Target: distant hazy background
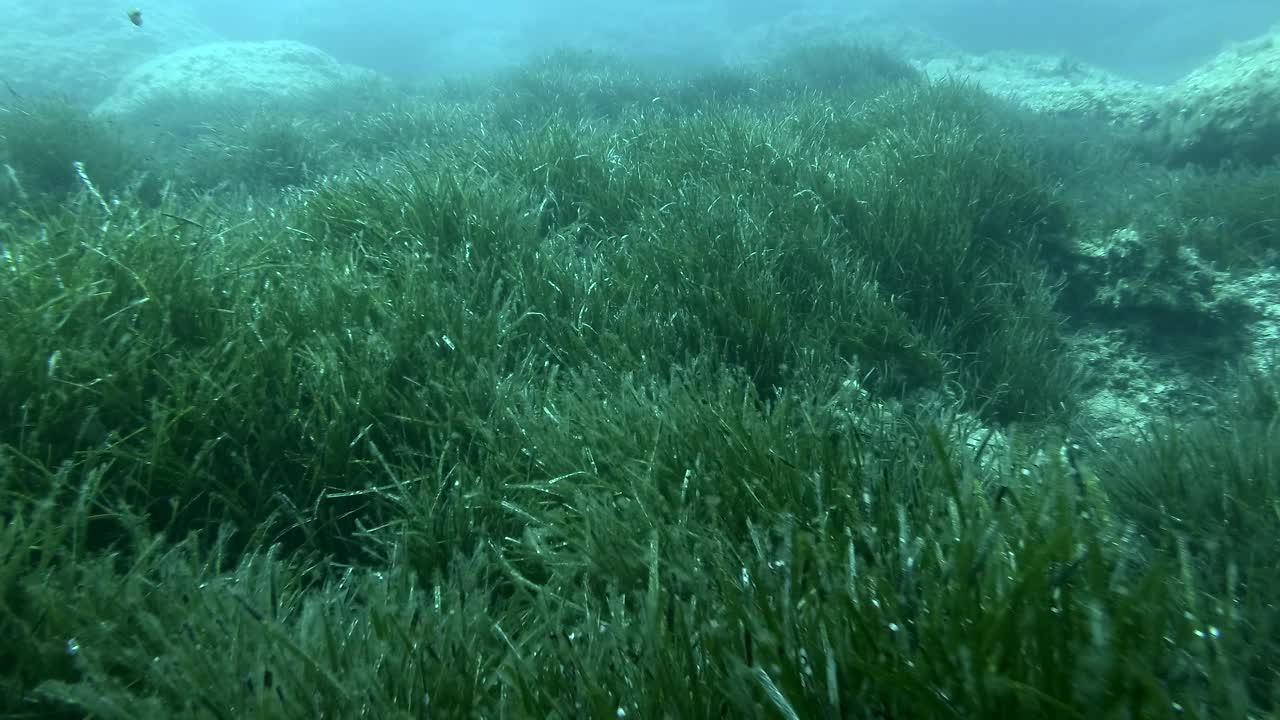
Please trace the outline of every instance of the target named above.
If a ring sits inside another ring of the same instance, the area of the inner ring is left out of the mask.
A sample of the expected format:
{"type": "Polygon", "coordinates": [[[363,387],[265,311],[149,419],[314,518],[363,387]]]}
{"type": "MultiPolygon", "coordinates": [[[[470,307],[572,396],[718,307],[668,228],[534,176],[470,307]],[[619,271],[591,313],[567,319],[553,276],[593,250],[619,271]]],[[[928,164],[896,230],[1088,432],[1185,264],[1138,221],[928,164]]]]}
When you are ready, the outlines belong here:
{"type": "Polygon", "coordinates": [[[843,3],[819,0],[645,0],[629,8],[623,1],[571,0],[474,1],[428,0],[194,0],[201,18],[230,39],[295,39],[314,44],[343,60],[399,76],[505,64],[537,50],[556,45],[607,46],[653,58],[698,62],[717,59],[738,34],[798,12],[846,13],[854,17],[899,22],[931,30],[965,50],[978,52],[1000,49],[1069,54],[1145,80],[1171,81],[1220,49],[1224,43],[1253,36],[1280,19],[1280,0],[849,0],[843,3]]]}
{"type": "Polygon", "coordinates": [[[797,13],[846,14],[854,18],[907,24],[931,31],[966,51],[979,52],[999,49],[1068,54],[1142,80],[1170,82],[1218,51],[1227,42],[1251,37],[1280,20],[1280,0],[861,0],[643,0],[629,7],[625,1],[573,0],[191,0],[202,20],[229,39],[297,39],[317,46],[346,62],[363,65],[394,76],[410,77],[506,64],[545,47],[568,45],[612,48],[650,58],[679,62],[713,61],[742,34],[797,13]]]}
{"type": "Polygon", "coordinates": [[[94,106],[114,91],[122,77],[141,63],[186,47],[229,40],[297,40],[317,47],[344,63],[366,67],[398,79],[428,81],[473,70],[486,71],[524,61],[530,54],[563,47],[606,50],[635,59],[683,66],[753,59],[823,32],[822,40],[861,39],[879,43],[919,61],[998,50],[1066,55],[1139,80],[1170,84],[1218,52],[1227,43],[1258,36],[1280,20],[1280,0],[769,0],[277,0],[0,0],[0,101],[13,95],[61,94],[94,106]],[[134,27],[125,15],[134,6],[142,12],[143,27],[134,27]]]}

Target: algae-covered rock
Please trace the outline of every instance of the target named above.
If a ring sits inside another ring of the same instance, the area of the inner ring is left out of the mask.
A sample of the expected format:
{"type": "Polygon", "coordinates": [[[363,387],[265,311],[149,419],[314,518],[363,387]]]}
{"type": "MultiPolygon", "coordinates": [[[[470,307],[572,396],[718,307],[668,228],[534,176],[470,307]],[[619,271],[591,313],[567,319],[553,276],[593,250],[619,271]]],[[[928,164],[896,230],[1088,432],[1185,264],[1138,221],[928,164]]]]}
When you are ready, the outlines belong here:
{"type": "Polygon", "coordinates": [[[1106,316],[1121,323],[1146,344],[1167,347],[1177,344],[1179,351],[1229,357],[1244,349],[1247,330],[1256,313],[1229,273],[1214,269],[1193,247],[1145,234],[1133,228],[1122,228],[1102,237],[1079,239],[1075,244],[1075,260],[1065,298],[1075,313],[1106,316]]]}

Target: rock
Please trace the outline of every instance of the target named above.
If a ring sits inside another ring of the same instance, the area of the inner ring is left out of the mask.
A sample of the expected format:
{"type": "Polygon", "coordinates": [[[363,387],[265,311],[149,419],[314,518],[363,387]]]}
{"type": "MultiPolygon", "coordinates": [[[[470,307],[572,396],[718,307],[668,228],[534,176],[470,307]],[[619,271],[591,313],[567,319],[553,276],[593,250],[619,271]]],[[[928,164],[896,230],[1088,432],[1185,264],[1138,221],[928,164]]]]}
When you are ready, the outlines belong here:
{"type": "Polygon", "coordinates": [[[1094,66],[1064,57],[1054,57],[1013,52],[994,52],[979,56],[956,53],[920,62],[920,67],[930,79],[954,78],[972,82],[991,94],[1011,100],[1036,113],[1064,116],[1099,118],[1117,126],[1143,127],[1152,123],[1165,96],[1161,88],[1124,78],[1094,66]]]}
{"type": "Polygon", "coordinates": [[[96,115],[166,114],[174,104],[198,107],[209,105],[224,107],[297,100],[331,89],[343,82],[369,72],[342,65],[324,52],[310,46],[291,41],[225,42],[206,44],[162,55],[137,67],[122,79],[113,94],[94,109],[96,115]]]}
{"type": "Polygon", "coordinates": [[[1172,88],[1173,92],[1161,118],[1160,130],[1175,163],[1194,163],[1214,167],[1230,160],[1264,164],[1274,161],[1280,154],[1280,26],[1262,37],[1230,47],[1208,63],[1194,71],[1172,88]]]}

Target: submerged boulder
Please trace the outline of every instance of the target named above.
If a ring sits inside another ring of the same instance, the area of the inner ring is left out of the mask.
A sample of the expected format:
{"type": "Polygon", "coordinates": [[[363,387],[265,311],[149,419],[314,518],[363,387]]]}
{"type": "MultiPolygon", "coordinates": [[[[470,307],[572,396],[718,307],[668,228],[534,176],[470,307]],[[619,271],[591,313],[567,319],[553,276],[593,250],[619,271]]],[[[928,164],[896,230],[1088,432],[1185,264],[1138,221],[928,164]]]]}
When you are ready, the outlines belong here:
{"type": "Polygon", "coordinates": [[[293,41],[221,42],[201,45],[159,56],[139,66],[122,78],[113,94],[97,106],[94,112],[100,115],[166,114],[175,104],[185,106],[219,106],[268,103],[303,99],[333,88],[341,83],[371,73],[343,65],[319,49],[293,41]]]}

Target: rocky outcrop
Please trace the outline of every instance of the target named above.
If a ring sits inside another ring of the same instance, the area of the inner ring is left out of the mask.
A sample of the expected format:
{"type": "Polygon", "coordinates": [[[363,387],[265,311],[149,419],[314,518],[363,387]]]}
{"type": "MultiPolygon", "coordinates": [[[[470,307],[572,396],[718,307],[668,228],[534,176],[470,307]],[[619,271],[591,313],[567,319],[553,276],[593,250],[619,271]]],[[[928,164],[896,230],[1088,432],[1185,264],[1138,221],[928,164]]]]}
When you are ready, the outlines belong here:
{"type": "Polygon", "coordinates": [[[1162,109],[1159,131],[1175,162],[1215,166],[1224,162],[1269,163],[1280,154],[1280,26],[1262,37],[1230,47],[1208,63],[1194,71],[1171,89],[1170,98],[1162,109]]]}

